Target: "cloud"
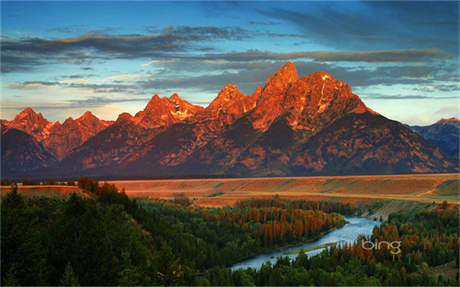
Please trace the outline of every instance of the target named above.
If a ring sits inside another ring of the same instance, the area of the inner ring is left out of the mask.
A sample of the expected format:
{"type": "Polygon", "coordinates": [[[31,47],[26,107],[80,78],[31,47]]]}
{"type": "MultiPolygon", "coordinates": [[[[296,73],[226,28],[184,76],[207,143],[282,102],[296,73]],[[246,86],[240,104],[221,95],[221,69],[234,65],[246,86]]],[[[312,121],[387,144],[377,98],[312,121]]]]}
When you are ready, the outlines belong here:
{"type": "Polygon", "coordinates": [[[115,33],[117,30],[117,29],[110,27],[105,27],[107,28],[93,30],[89,30],[85,33],[88,35],[106,35],[115,33]]]}
{"type": "Polygon", "coordinates": [[[67,80],[63,80],[59,81],[59,84],[81,84],[90,83],[90,81],[86,79],[65,79],[67,80]]]}
{"type": "Polygon", "coordinates": [[[262,84],[266,79],[269,76],[276,71],[276,66],[272,66],[268,69],[250,70],[252,71],[244,70],[232,73],[228,72],[225,72],[217,74],[206,74],[198,76],[173,76],[163,79],[147,79],[136,82],[142,90],[152,90],[156,91],[161,90],[170,90],[187,89],[210,92],[215,94],[227,84],[230,83],[237,84],[241,91],[247,94],[252,92],[258,84],[262,84]]]}
{"type": "Polygon", "coordinates": [[[112,83],[100,83],[94,82],[84,79],[70,79],[53,82],[54,81],[36,81],[14,82],[3,85],[5,88],[19,90],[55,90],[64,94],[70,92],[87,93],[91,94],[95,93],[100,94],[111,94],[118,93],[138,95],[139,94],[143,94],[143,91],[139,90],[137,86],[130,83],[122,83],[119,81],[115,81],[112,83]]]}
{"type": "Polygon", "coordinates": [[[34,37],[15,39],[8,37],[2,37],[2,50],[1,59],[3,73],[18,71],[31,70],[41,65],[51,64],[61,62],[80,64],[97,59],[107,60],[112,59],[159,58],[174,52],[207,51],[212,50],[212,41],[219,40],[240,40],[250,37],[250,31],[237,27],[222,27],[204,26],[200,27],[184,26],[169,26],[159,30],[155,35],[98,35],[98,31],[78,37],[70,38],[53,39],[34,37]],[[209,46],[202,46],[205,42],[209,46]]]}
{"type": "Polygon", "coordinates": [[[457,21],[433,21],[431,22],[416,22],[415,25],[425,25],[429,26],[446,25],[459,25],[459,22],[457,21]]]}
{"type": "Polygon", "coordinates": [[[237,40],[241,40],[249,36],[251,34],[248,30],[238,27],[226,27],[204,26],[199,27],[187,26],[167,26],[159,31],[159,35],[165,35],[188,39],[188,38],[205,40],[214,39],[237,40]]]}
{"type": "Polygon", "coordinates": [[[453,96],[436,96],[436,97],[424,95],[395,95],[375,94],[367,94],[369,93],[361,95],[362,98],[367,99],[380,99],[389,100],[387,99],[396,100],[409,100],[430,99],[434,99],[432,98],[439,99],[454,99],[457,97],[453,96]]]}
{"type": "Polygon", "coordinates": [[[80,36],[69,38],[57,38],[27,37],[18,39],[9,37],[2,37],[2,52],[1,57],[3,73],[33,70],[39,66],[58,63],[85,64],[89,65],[96,60],[106,61],[116,59],[146,59],[150,58],[154,61],[165,60],[176,57],[186,57],[194,54],[215,51],[215,41],[240,41],[257,37],[290,37],[305,38],[304,34],[286,33],[277,33],[262,31],[252,31],[234,26],[223,27],[211,26],[170,26],[159,28],[147,25],[146,29],[152,34],[142,35],[137,34],[123,35],[115,35],[116,30],[112,27],[99,30],[91,30],[80,36]]]}
{"type": "Polygon", "coordinates": [[[280,22],[270,21],[249,21],[248,23],[251,25],[260,25],[267,26],[276,25],[280,24],[280,22]]]}
{"type": "Polygon", "coordinates": [[[10,38],[5,38],[2,49],[6,52],[24,52],[45,54],[54,53],[60,53],[82,49],[93,49],[100,52],[109,52],[125,58],[131,58],[141,56],[146,56],[157,55],[151,51],[158,49],[162,50],[169,49],[178,50],[189,49],[184,46],[193,42],[205,41],[215,39],[236,40],[240,40],[248,37],[248,31],[238,27],[215,27],[169,26],[162,29],[155,35],[98,35],[99,30],[89,31],[87,35],[73,38],[53,39],[49,39],[36,37],[32,38],[26,38],[17,40],[10,38]],[[132,55],[130,53],[140,53],[132,55]]]}
{"type": "MultiPolygon", "coordinates": [[[[146,94],[187,89],[197,92],[201,91],[213,93],[217,93],[222,87],[229,83],[237,84],[243,93],[251,94],[258,85],[263,85],[265,80],[285,64],[286,60],[271,56],[272,53],[268,53],[269,57],[265,57],[267,53],[255,53],[220,55],[203,59],[199,57],[193,58],[174,58],[174,60],[158,61],[154,60],[148,64],[156,65],[155,73],[142,72],[135,74],[121,74],[98,80],[89,81],[85,78],[71,77],[59,82],[35,81],[11,83],[4,86],[11,89],[23,90],[35,88],[50,89],[56,86],[65,89],[79,89],[98,94],[107,93],[146,94]]],[[[458,91],[458,73],[454,65],[417,63],[396,63],[377,66],[371,65],[355,66],[343,65],[337,61],[298,60],[294,61],[300,76],[320,71],[325,71],[345,82],[349,83],[353,89],[358,89],[372,86],[417,85],[407,88],[412,89],[415,93],[452,92],[458,91]],[[430,86],[434,89],[430,91],[421,88],[430,86]]]]}
{"type": "Polygon", "coordinates": [[[66,26],[54,27],[47,30],[49,32],[57,32],[63,34],[76,34],[81,33],[84,31],[85,27],[84,25],[68,25],[66,26]]]}
{"type": "MultiPolygon", "coordinates": [[[[6,55],[3,51],[0,53],[1,71],[3,73],[15,72],[22,71],[31,71],[40,66],[44,64],[44,60],[37,57],[34,57],[28,53],[12,54],[6,55]]],[[[1,39],[2,43],[4,43],[4,39],[1,39]]]]}
{"type": "Polygon", "coordinates": [[[127,98],[123,98],[103,97],[97,96],[95,97],[90,97],[83,99],[74,99],[68,100],[68,104],[69,108],[84,106],[86,107],[103,106],[109,104],[117,103],[136,102],[147,102],[149,98],[145,97],[127,98]]]}
{"type": "MultiPolygon", "coordinates": [[[[222,60],[217,56],[215,60],[183,59],[167,63],[163,70],[159,70],[159,77],[143,79],[137,82],[141,89],[154,90],[169,89],[167,90],[191,89],[217,93],[225,84],[230,83],[237,84],[243,93],[251,94],[258,84],[263,84],[265,80],[285,64],[286,60],[265,60],[255,61],[248,57],[246,62],[242,56],[239,61],[222,60]],[[187,76],[183,76],[184,72],[187,76]],[[188,76],[192,74],[196,76],[188,76]]],[[[408,63],[377,66],[345,66],[335,62],[328,62],[299,60],[294,62],[300,76],[306,75],[319,71],[325,71],[351,85],[353,89],[362,88],[379,85],[383,87],[397,85],[434,85],[440,91],[448,87],[455,88],[456,83],[451,81],[456,79],[457,71],[452,67],[443,65],[423,64],[418,63],[412,64],[408,63]]]]}
{"type": "MultiPolygon", "coordinates": [[[[363,41],[367,41],[368,37],[378,38],[379,40],[383,40],[388,37],[388,31],[386,27],[382,25],[377,16],[371,15],[362,9],[348,9],[339,3],[329,3],[325,4],[319,3],[317,5],[303,9],[291,10],[279,7],[273,8],[257,9],[258,13],[271,19],[293,24],[316,40],[322,43],[329,44],[334,42],[348,48],[357,46],[356,38],[359,42],[363,41]],[[382,39],[383,30],[387,31],[382,39]]],[[[352,7],[358,4],[351,3],[352,7]]]]}
{"type": "MultiPolygon", "coordinates": [[[[88,108],[105,106],[111,104],[117,103],[140,102],[148,102],[149,99],[146,97],[121,98],[107,97],[94,96],[81,99],[74,99],[66,100],[63,102],[51,104],[52,103],[45,103],[34,105],[34,109],[52,109],[56,108],[63,109],[88,108]]],[[[16,110],[25,108],[21,105],[2,105],[2,109],[11,110],[16,110]]]]}
{"type": "Polygon", "coordinates": [[[413,90],[419,92],[432,92],[436,91],[449,92],[460,92],[460,84],[458,83],[451,84],[447,83],[443,84],[441,84],[425,86],[419,86],[414,88],[413,90]]]}
{"type": "Polygon", "coordinates": [[[391,1],[387,2],[375,1],[358,1],[354,2],[316,2],[314,6],[310,3],[297,3],[296,7],[290,8],[286,5],[279,7],[267,6],[256,11],[271,21],[281,21],[286,24],[292,25],[306,34],[317,43],[349,50],[365,50],[377,47],[381,49],[408,48],[418,47],[423,48],[429,48],[434,47],[441,48],[453,55],[457,55],[459,50],[458,45],[459,25],[450,24],[458,21],[459,13],[459,2],[407,2],[391,1]],[[444,46],[445,41],[456,39],[457,45],[444,46]],[[414,23],[422,23],[422,25],[414,25],[414,23]],[[434,35],[428,39],[427,35],[434,35]]]}
{"type": "Polygon", "coordinates": [[[141,64],[142,67],[146,67],[152,65],[165,65],[177,62],[181,59],[173,58],[169,58],[171,59],[155,59],[150,61],[149,63],[141,64]]]}
{"type": "Polygon", "coordinates": [[[27,81],[25,82],[16,82],[5,84],[4,87],[9,89],[24,90],[47,90],[59,88],[59,83],[57,82],[34,81],[27,81]]]}
{"type": "Polygon", "coordinates": [[[244,61],[267,60],[288,60],[306,58],[322,61],[366,62],[423,62],[436,59],[452,58],[449,54],[443,52],[439,49],[433,48],[431,49],[414,49],[392,50],[361,51],[347,52],[313,51],[306,51],[283,53],[274,53],[266,51],[250,50],[243,52],[233,52],[221,54],[207,54],[203,56],[203,59],[221,59],[229,61],[244,61]]]}
{"type": "Polygon", "coordinates": [[[453,116],[458,117],[460,114],[460,108],[457,103],[457,105],[451,105],[445,106],[436,111],[435,114],[440,115],[440,117],[444,117],[445,118],[449,116],[453,116]]]}
{"type": "Polygon", "coordinates": [[[144,27],[147,32],[153,33],[157,33],[162,29],[157,25],[149,25],[144,27]]]}
{"type": "Polygon", "coordinates": [[[119,74],[121,75],[116,75],[108,77],[107,80],[112,81],[131,81],[136,79],[142,76],[139,74],[119,74]]]}
{"type": "Polygon", "coordinates": [[[71,75],[65,75],[61,76],[61,78],[68,79],[79,79],[86,78],[95,77],[98,75],[94,74],[84,74],[86,75],[78,74],[73,74],[71,75]]]}

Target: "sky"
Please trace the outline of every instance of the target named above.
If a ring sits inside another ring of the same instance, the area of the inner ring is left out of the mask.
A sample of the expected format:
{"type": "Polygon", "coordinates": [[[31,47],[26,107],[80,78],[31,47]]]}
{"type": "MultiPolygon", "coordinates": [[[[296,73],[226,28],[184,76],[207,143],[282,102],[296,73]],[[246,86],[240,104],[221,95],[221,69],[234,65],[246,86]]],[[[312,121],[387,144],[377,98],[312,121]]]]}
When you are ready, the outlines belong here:
{"type": "Polygon", "coordinates": [[[88,110],[103,119],[114,120],[122,112],[135,113],[143,109],[153,95],[169,96],[174,93],[194,104],[205,106],[211,102],[226,83],[236,84],[242,92],[249,95],[271,75],[288,61],[293,61],[302,77],[317,71],[325,71],[351,85],[354,94],[358,95],[367,106],[389,118],[413,125],[428,125],[442,118],[460,117],[459,30],[459,2],[357,2],[304,2],[222,2],[216,1],[194,2],[9,2],[1,1],[1,118],[10,120],[28,105],[51,121],[62,121],[70,116],[76,118],[88,110]]]}

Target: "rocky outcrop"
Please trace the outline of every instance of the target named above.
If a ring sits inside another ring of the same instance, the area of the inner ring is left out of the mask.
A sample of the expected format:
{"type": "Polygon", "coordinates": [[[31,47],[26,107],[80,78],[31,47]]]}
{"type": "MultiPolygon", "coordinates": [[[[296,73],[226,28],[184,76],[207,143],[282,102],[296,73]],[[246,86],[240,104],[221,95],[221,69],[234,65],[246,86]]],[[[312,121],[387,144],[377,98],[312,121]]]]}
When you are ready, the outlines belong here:
{"type": "Polygon", "coordinates": [[[326,127],[310,139],[292,158],[292,165],[296,174],[308,173],[313,174],[325,173],[330,174],[356,174],[419,173],[443,172],[456,169],[455,165],[436,145],[416,134],[399,122],[390,120],[382,116],[367,112],[359,114],[350,114],[326,127]]]}
{"type": "Polygon", "coordinates": [[[1,164],[2,170],[2,177],[16,176],[23,177],[29,172],[39,170],[47,167],[52,166],[56,163],[56,159],[37,141],[35,137],[20,130],[11,128],[1,133],[1,156],[2,160],[1,164]]]}
{"type": "MultiPolygon", "coordinates": [[[[191,104],[175,94],[168,98],[154,95],[144,109],[133,116],[127,113],[121,114],[113,124],[101,121],[89,113],[76,120],[68,119],[62,124],[49,122],[29,110],[18,117],[18,125],[39,140],[61,160],[47,171],[52,174],[59,173],[67,175],[87,174],[109,176],[274,176],[323,174],[408,173],[445,172],[458,170],[455,160],[430,141],[418,135],[405,126],[382,116],[368,108],[347,84],[323,71],[300,77],[293,63],[287,63],[261,86],[257,87],[251,96],[243,95],[235,85],[227,84],[206,108],[191,104]]],[[[437,125],[447,125],[455,120],[444,120],[437,125]]],[[[11,122],[1,122],[8,128],[11,122]]]]}
{"type": "Polygon", "coordinates": [[[88,111],[84,113],[80,118],[74,119],[70,117],[65,120],[63,124],[59,122],[50,122],[40,113],[37,114],[32,108],[28,107],[16,116],[14,120],[10,121],[2,120],[2,130],[16,129],[24,132],[34,137],[36,141],[40,143],[46,150],[59,160],[63,159],[67,155],[71,153],[75,148],[81,145],[93,136],[112,124],[114,122],[101,120],[88,111]]]}
{"type": "Polygon", "coordinates": [[[202,106],[193,105],[186,101],[181,99],[177,94],[173,94],[170,98],[165,97],[161,98],[157,95],[153,96],[143,111],[138,112],[135,117],[139,124],[146,128],[155,128],[168,127],[175,123],[184,122],[191,118],[198,112],[204,109],[202,106]]]}
{"type": "Polygon", "coordinates": [[[54,122],[51,122],[44,118],[42,114],[40,113],[37,114],[32,108],[28,107],[21,112],[11,121],[4,121],[3,123],[7,129],[16,129],[22,131],[35,137],[36,140],[40,142],[49,136],[50,130],[55,124],[54,122]]]}
{"type": "Polygon", "coordinates": [[[80,146],[90,138],[111,125],[114,122],[104,121],[99,119],[90,112],[86,112],[80,117],[74,120],[71,117],[65,120],[63,124],[57,122],[50,128],[48,136],[44,138],[42,142],[45,148],[54,155],[57,159],[61,160],[67,155],[71,153],[74,149],[80,146]]]}

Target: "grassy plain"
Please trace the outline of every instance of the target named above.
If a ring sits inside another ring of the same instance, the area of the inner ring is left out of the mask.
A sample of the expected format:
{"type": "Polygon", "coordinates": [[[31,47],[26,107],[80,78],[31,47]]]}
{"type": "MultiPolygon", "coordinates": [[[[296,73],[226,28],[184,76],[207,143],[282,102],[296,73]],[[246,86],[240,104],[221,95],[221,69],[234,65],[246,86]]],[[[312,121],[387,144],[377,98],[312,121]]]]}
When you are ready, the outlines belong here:
{"type": "Polygon", "coordinates": [[[124,188],[129,196],[135,197],[171,199],[178,194],[183,194],[194,200],[197,205],[210,207],[233,206],[237,201],[255,198],[270,198],[277,194],[280,198],[318,200],[335,199],[344,202],[356,202],[370,200],[396,200],[429,203],[435,202],[440,203],[444,201],[455,204],[460,204],[460,173],[452,174],[386,175],[320,177],[289,177],[267,178],[236,178],[214,179],[194,179],[110,181],[120,188],[124,188]]]}
{"type": "MultiPolygon", "coordinates": [[[[379,210],[382,216],[391,211],[403,208],[411,202],[428,203],[442,203],[445,199],[448,203],[460,204],[460,174],[453,174],[384,175],[323,177],[299,177],[253,178],[199,179],[132,180],[108,181],[120,188],[124,188],[130,197],[171,199],[181,193],[194,200],[196,205],[211,207],[234,206],[237,201],[255,198],[271,198],[275,195],[285,199],[328,200],[338,200],[342,202],[357,202],[381,200],[392,201],[391,205],[385,205],[385,210],[379,210]]],[[[26,196],[44,196],[60,198],[64,198],[74,192],[82,193],[77,186],[54,185],[26,186],[19,185],[18,190],[26,196]]],[[[10,187],[1,187],[2,196],[11,189],[10,187]]]]}

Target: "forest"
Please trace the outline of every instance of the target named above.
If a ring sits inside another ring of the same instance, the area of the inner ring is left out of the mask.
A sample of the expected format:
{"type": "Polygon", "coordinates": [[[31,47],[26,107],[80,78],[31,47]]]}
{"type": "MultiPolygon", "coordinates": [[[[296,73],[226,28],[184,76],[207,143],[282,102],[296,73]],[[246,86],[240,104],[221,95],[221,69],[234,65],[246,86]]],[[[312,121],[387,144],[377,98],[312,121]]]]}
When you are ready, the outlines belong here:
{"type": "Polygon", "coordinates": [[[231,265],[261,253],[315,239],[324,233],[347,223],[343,217],[361,212],[356,206],[335,201],[291,201],[278,198],[240,202],[233,208],[205,208],[196,206],[185,196],[179,195],[173,200],[138,200],[129,198],[123,190],[119,190],[113,185],[99,182],[88,177],[80,177],[77,185],[85,191],[84,196],[74,194],[67,199],[22,196],[15,186],[1,200],[1,285],[51,285],[55,286],[114,285],[128,286],[137,285],[285,285],[456,285],[458,281],[431,275],[428,268],[456,260],[459,265],[458,209],[440,205],[431,210],[417,213],[401,212],[390,216],[389,221],[374,229],[372,238],[360,238],[355,244],[330,248],[311,258],[301,253],[294,261],[282,257],[274,264],[264,264],[260,270],[251,269],[231,271],[231,265]],[[365,250],[361,244],[363,240],[377,241],[390,240],[401,241],[401,254],[394,255],[385,250],[365,250]]]}

